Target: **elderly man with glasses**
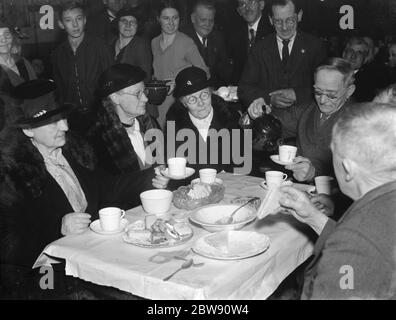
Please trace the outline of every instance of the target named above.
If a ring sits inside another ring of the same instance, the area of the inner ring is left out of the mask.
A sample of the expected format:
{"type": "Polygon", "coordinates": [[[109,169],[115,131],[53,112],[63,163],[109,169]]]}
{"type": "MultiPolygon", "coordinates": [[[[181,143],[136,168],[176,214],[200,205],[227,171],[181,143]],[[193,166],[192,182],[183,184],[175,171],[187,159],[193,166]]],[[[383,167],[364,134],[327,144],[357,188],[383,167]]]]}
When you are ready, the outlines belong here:
{"type": "MultiPolygon", "coordinates": [[[[210,167],[219,170],[231,171],[233,166],[232,161],[227,161],[223,157],[225,152],[232,160],[232,139],[226,145],[222,139],[216,140],[212,133],[217,132],[223,129],[228,130],[231,134],[231,130],[239,128],[238,120],[239,122],[240,114],[235,109],[230,107],[228,103],[218,96],[212,93],[211,82],[207,80],[206,74],[202,69],[195,67],[189,67],[179,72],[176,78],[176,84],[174,95],[177,100],[171,107],[167,116],[167,132],[170,132],[170,126],[174,126],[176,134],[183,129],[189,130],[192,135],[185,136],[186,141],[176,141],[176,147],[187,144],[191,147],[189,151],[196,150],[196,156],[195,163],[189,163],[197,170],[203,168],[210,167]],[[202,155],[206,155],[205,160],[202,159],[202,155]]],[[[241,143],[240,139],[235,143],[241,143]]]]}
{"type": "Polygon", "coordinates": [[[348,61],[340,58],[332,58],[327,63],[322,65],[317,68],[314,76],[315,80],[314,89],[315,101],[307,105],[291,107],[291,111],[296,115],[292,119],[289,115],[289,111],[283,110],[283,113],[279,113],[278,117],[281,121],[284,129],[292,136],[297,136],[298,157],[295,158],[294,163],[285,167],[288,170],[293,171],[294,178],[299,181],[312,181],[315,176],[327,175],[334,176],[330,146],[331,132],[334,124],[350,103],[349,99],[355,90],[353,69],[348,61]]]}
{"type": "Polygon", "coordinates": [[[249,113],[256,115],[260,113],[263,106],[272,105],[274,114],[280,113],[282,109],[287,109],[294,105],[300,105],[311,100],[312,92],[313,74],[316,67],[325,60],[326,52],[323,42],[314,36],[298,31],[298,23],[302,21],[303,11],[297,5],[295,0],[273,0],[271,7],[270,20],[276,32],[267,36],[253,47],[240,81],[238,94],[243,103],[249,108],[249,113]]]}
{"type": "Polygon", "coordinates": [[[282,187],[283,195],[280,202],[283,207],[288,208],[287,212],[311,227],[319,236],[315,246],[313,258],[305,271],[301,299],[382,299],[396,299],[395,280],[396,265],[395,261],[396,221],[395,217],[396,199],[396,146],[395,142],[396,128],[396,109],[392,104],[364,103],[349,106],[338,119],[333,127],[331,143],[332,156],[335,174],[341,191],[355,201],[343,215],[337,224],[315,207],[304,193],[289,187],[282,187]]]}

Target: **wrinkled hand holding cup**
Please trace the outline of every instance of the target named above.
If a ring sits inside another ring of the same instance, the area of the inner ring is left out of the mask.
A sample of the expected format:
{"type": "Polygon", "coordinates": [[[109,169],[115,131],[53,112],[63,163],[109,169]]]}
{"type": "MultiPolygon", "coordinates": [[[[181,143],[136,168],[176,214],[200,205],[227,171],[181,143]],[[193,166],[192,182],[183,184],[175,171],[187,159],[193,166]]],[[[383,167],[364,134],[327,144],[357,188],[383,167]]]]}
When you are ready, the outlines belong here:
{"type": "Polygon", "coordinates": [[[115,207],[107,207],[109,208],[104,208],[100,210],[99,211],[99,216],[101,228],[103,231],[107,231],[109,232],[118,230],[120,227],[120,223],[122,219],[123,219],[125,215],[125,211],[115,207]]]}
{"type": "Polygon", "coordinates": [[[292,163],[297,153],[297,147],[288,145],[282,145],[280,146],[279,147],[279,159],[281,162],[288,163],[292,163]]]}
{"type": "Polygon", "coordinates": [[[331,195],[332,191],[332,187],[334,179],[333,177],[327,176],[318,176],[314,178],[315,182],[316,192],[319,194],[324,194],[331,195]]]}
{"type": "Polygon", "coordinates": [[[269,189],[275,187],[280,187],[284,181],[288,178],[287,174],[284,173],[280,171],[266,171],[265,174],[265,181],[264,186],[268,188],[269,189]]]}
{"type": "Polygon", "coordinates": [[[184,158],[172,158],[168,159],[168,172],[170,176],[178,177],[182,177],[186,175],[186,168],[187,160],[184,158]]]}

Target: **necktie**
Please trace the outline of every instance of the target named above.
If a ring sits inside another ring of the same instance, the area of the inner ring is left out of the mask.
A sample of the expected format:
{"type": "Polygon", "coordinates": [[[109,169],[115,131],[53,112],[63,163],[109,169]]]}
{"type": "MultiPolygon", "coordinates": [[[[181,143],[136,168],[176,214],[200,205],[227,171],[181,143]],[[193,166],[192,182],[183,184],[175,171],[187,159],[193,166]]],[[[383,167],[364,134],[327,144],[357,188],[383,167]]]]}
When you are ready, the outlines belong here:
{"type": "Polygon", "coordinates": [[[249,50],[252,47],[255,42],[255,31],[252,27],[250,30],[249,28],[249,50]]]}
{"type": "Polygon", "coordinates": [[[208,64],[208,55],[207,38],[205,37],[203,38],[202,39],[202,43],[203,47],[202,51],[203,55],[203,58],[206,64],[208,64]]]}
{"type": "Polygon", "coordinates": [[[289,47],[288,49],[289,40],[282,40],[283,47],[282,50],[282,62],[285,66],[286,65],[289,57],[289,47]]]}

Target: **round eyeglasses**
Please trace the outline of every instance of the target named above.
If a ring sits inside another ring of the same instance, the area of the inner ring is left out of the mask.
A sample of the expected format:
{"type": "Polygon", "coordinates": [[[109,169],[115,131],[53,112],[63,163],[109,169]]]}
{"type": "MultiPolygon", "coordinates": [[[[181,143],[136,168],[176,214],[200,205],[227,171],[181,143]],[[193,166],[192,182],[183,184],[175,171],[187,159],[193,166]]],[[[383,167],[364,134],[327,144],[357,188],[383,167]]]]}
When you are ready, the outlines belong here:
{"type": "Polygon", "coordinates": [[[137,26],[138,24],[136,20],[130,20],[124,19],[120,19],[120,21],[119,22],[124,25],[127,26],[137,26]]]}
{"type": "MultiPolygon", "coordinates": [[[[198,97],[194,96],[190,96],[186,99],[186,103],[189,105],[194,105],[198,103],[198,97]]],[[[205,101],[209,99],[211,95],[209,91],[203,91],[199,96],[199,98],[201,101],[205,101]]]]}
{"type": "Polygon", "coordinates": [[[296,24],[297,20],[297,16],[296,15],[292,17],[290,17],[284,20],[280,19],[272,19],[273,23],[276,27],[282,27],[285,23],[287,27],[292,27],[296,24]]]}
{"type": "Polygon", "coordinates": [[[258,1],[259,0],[248,0],[244,1],[239,1],[237,8],[237,10],[239,13],[245,10],[249,7],[249,8],[253,8],[254,6],[258,1]]]}
{"type": "Polygon", "coordinates": [[[314,95],[317,97],[325,96],[326,98],[330,100],[335,101],[341,98],[342,94],[338,95],[335,93],[329,93],[321,90],[315,87],[314,88],[314,95]]]}

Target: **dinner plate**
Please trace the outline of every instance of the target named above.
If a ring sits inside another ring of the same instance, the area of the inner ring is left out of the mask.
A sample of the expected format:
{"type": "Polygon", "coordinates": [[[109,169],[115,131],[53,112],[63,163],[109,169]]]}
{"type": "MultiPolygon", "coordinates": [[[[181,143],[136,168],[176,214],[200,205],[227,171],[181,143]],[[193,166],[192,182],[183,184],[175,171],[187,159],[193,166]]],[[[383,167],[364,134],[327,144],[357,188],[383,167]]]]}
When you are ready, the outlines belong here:
{"type": "Polygon", "coordinates": [[[223,231],[204,236],[197,240],[192,250],[196,253],[205,257],[220,260],[237,260],[244,259],[259,255],[267,250],[270,245],[270,239],[266,235],[252,231],[223,231]]]}
{"type": "MultiPolygon", "coordinates": [[[[192,180],[191,183],[192,184],[200,183],[200,181],[201,183],[200,178],[199,178],[192,180]]],[[[215,183],[222,184],[223,184],[223,180],[222,180],[218,178],[216,178],[215,181],[215,183]]]]}
{"type": "Polygon", "coordinates": [[[188,167],[186,168],[186,172],[184,176],[174,176],[169,174],[168,169],[168,168],[163,171],[161,171],[161,175],[162,174],[170,179],[175,180],[182,180],[187,178],[191,176],[195,173],[195,169],[188,167]]]}
{"type": "Polygon", "coordinates": [[[106,231],[102,230],[99,219],[97,219],[90,224],[90,229],[96,233],[104,235],[112,235],[117,234],[123,232],[125,228],[128,224],[129,223],[127,219],[122,219],[120,222],[120,227],[118,230],[112,231],[106,231]]]}
{"type": "Polygon", "coordinates": [[[280,155],[271,155],[270,157],[272,161],[278,164],[286,166],[289,165],[293,164],[295,162],[286,162],[280,161],[279,156],[280,155]]]}
{"type": "Polygon", "coordinates": [[[165,248],[177,246],[185,243],[191,239],[193,235],[193,232],[191,228],[191,232],[190,234],[179,239],[167,239],[166,241],[159,243],[155,244],[151,243],[149,237],[139,237],[137,233],[135,237],[133,233],[130,234],[133,236],[129,236],[125,233],[123,236],[123,240],[127,243],[140,247],[147,248],[165,248]]]}

